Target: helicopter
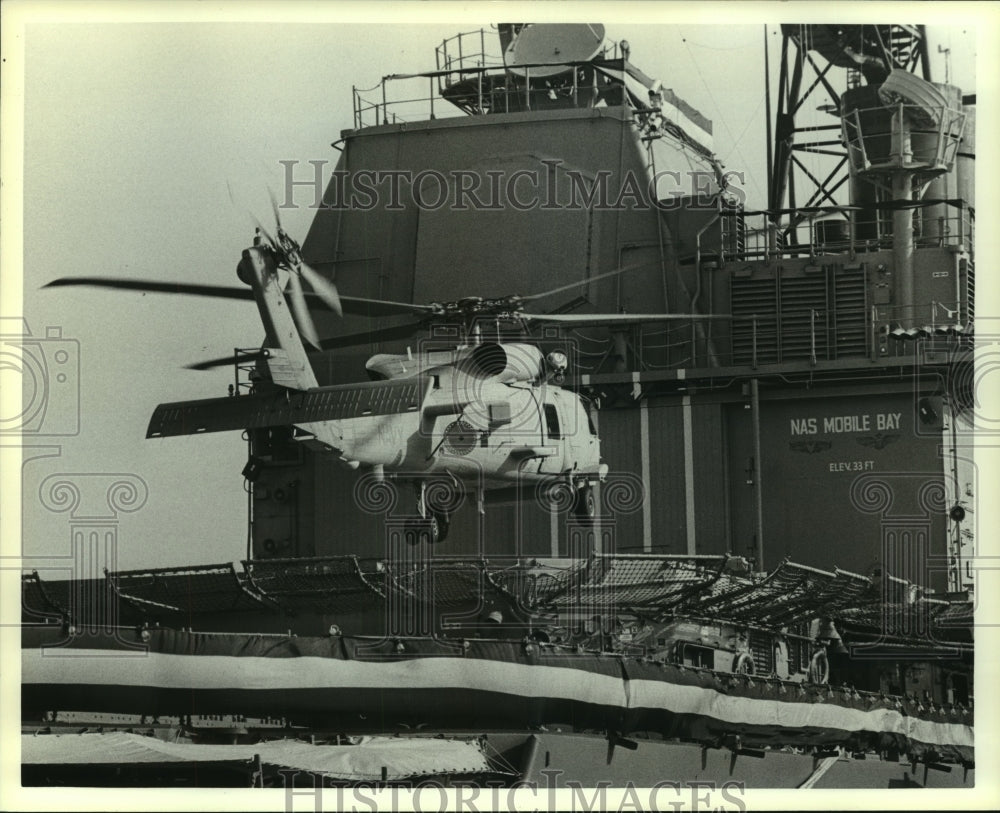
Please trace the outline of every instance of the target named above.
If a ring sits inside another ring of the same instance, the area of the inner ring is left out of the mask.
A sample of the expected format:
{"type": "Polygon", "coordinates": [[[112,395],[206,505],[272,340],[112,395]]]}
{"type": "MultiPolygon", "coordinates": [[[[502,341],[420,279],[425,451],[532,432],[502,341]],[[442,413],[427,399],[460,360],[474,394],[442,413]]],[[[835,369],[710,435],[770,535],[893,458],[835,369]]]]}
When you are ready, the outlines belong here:
{"type": "MultiPolygon", "coordinates": [[[[532,484],[556,501],[560,489],[571,501],[575,515],[585,523],[597,517],[596,490],[609,474],[586,397],[563,387],[569,357],[559,349],[545,353],[532,341],[506,341],[501,326],[513,326],[523,337],[531,324],[592,326],[724,317],[677,314],[536,314],[524,310],[533,301],[632,269],[627,266],[538,294],[487,299],[476,297],[421,304],[341,296],[334,282],[319,274],[303,259],[299,245],[283,228],[272,196],[277,227],[274,237],[258,223],[253,245],[244,250],[236,274],[247,288],[98,277],[60,278],[44,286],[89,286],[255,300],[266,334],[262,349],[244,358],[258,362],[254,386],[249,394],[160,404],[155,408],[147,429],[147,438],[292,427],[294,439],[317,451],[332,454],[352,470],[363,470],[380,482],[390,479],[412,483],[416,494],[415,524],[432,544],[443,541],[449,531],[450,508],[428,498],[433,482],[474,490],[481,514],[488,495],[532,484]],[[411,333],[432,324],[451,326],[452,345],[401,354],[376,354],[366,362],[370,381],[320,387],[305,344],[323,350],[411,333]],[[408,325],[320,341],[310,313],[310,300],[334,312],[414,314],[422,320],[408,325]],[[496,336],[488,336],[483,324],[494,327],[496,336]]],[[[235,361],[231,356],[190,365],[191,369],[206,369],[235,361]]]]}

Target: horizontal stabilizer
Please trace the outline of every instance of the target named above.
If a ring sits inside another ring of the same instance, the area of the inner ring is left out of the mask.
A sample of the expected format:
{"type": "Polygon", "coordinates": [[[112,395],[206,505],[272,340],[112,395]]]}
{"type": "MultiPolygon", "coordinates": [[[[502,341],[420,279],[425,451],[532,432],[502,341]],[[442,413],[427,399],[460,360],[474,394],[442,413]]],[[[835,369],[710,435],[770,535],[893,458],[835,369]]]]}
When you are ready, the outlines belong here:
{"type": "Polygon", "coordinates": [[[387,381],[325,387],[304,391],[279,390],[271,393],[178,402],[159,405],[154,412],[147,430],[147,438],[305,424],[326,421],[415,412],[420,408],[430,384],[430,379],[409,379],[404,381],[387,381]]]}

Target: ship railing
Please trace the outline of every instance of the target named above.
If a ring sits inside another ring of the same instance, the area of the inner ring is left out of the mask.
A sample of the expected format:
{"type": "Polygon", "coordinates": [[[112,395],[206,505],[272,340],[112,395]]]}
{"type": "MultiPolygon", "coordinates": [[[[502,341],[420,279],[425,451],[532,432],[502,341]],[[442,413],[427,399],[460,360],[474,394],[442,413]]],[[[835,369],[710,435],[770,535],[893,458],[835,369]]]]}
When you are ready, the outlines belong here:
{"type": "Polygon", "coordinates": [[[435,73],[410,76],[387,76],[371,88],[353,88],[354,122],[355,129],[441,118],[465,116],[465,112],[442,101],[435,88],[435,79],[439,78],[435,73]],[[392,91],[399,91],[406,80],[413,83],[407,93],[393,95],[392,91]],[[411,87],[421,82],[426,92],[411,87]]]}
{"type": "MultiPolygon", "coordinates": [[[[780,314],[763,312],[737,314],[732,318],[727,351],[718,351],[720,341],[716,341],[714,356],[717,364],[737,366],[750,365],[753,370],[765,365],[792,362],[807,362],[813,367],[823,361],[832,361],[851,355],[866,354],[869,339],[863,323],[864,312],[851,313],[846,309],[833,310],[816,308],[804,308],[799,310],[782,310],[780,314]]],[[[708,358],[708,349],[694,356],[694,361],[704,363],[708,358]]],[[[696,342],[692,349],[699,349],[696,342]]]]}
{"type": "MultiPolygon", "coordinates": [[[[806,207],[775,212],[759,211],[722,210],[718,227],[718,254],[721,261],[769,261],[782,258],[800,258],[845,253],[852,261],[857,253],[891,250],[894,244],[892,232],[892,204],[877,204],[862,212],[859,207],[844,206],[806,207]]],[[[975,210],[960,199],[933,199],[913,202],[914,220],[913,242],[916,248],[954,247],[971,253],[975,242],[975,210]]]]}
{"type": "MultiPolygon", "coordinates": [[[[486,47],[486,33],[485,28],[461,33],[446,39],[435,49],[436,67],[437,71],[461,71],[470,67],[477,68],[488,66],[503,66],[503,57],[499,54],[488,54],[486,47]]],[[[449,74],[443,81],[447,85],[449,74]]]]}
{"type": "Polygon", "coordinates": [[[234,348],[234,383],[229,394],[236,396],[253,394],[255,388],[254,379],[256,374],[257,362],[261,353],[261,348],[234,348]]]}
{"type": "Polygon", "coordinates": [[[354,129],[491,113],[509,113],[565,107],[580,108],[595,106],[603,102],[610,106],[631,103],[624,79],[618,79],[614,72],[621,70],[622,60],[596,60],[518,65],[514,74],[502,64],[469,65],[464,53],[462,60],[449,63],[439,70],[412,74],[394,74],[383,77],[379,83],[369,88],[352,87],[354,129]],[[553,67],[564,67],[557,81],[549,81],[553,67]],[[543,72],[543,81],[533,81],[532,71],[543,72]]]}
{"type": "Polygon", "coordinates": [[[853,170],[863,174],[890,174],[907,171],[922,175],[945,172],[954,164],[965,123],[966,113],[945,105],[923,105],[899,103],[894,105],[852,110],[842,118],[842,135],[853,170]]]}
{"type": "MultiPolygon", "coordinates": [[[[836,318],[846,316],[855,322],[853,355],[866,353],[867,341],[863,323],[864,311],[847,314],[843,311],[836,313],[815,307],[792,311],[786,310],[779,315],[772,312],[734,314],[720,323],[710,323],[700,319],[665,321],[663,328],[636,325],[614,329],[627,334],[626,344],[634,353],[637,368],[651,370],[709,367],[750,366],[755,369],[761,365],[794,361],[808,361],[811,365],[845,356],[845,349],[835,340],[844,334],[837,334],[836,318]]],[[[583,335],[573,335],[586,347],[577,354],[577,368],[592,373],[601,369],[616,347],[612,340],[599,341],[583,335]]]]}
{"type": "Polygon", "coordinates": [[[484,114],[491,110],[502,109],[499,104],[510,107],[505,95],[515,92],[505,86],[497,87],[497,80],[504,78],[504,68],[500,66],[482,66],[466,67],[457,65],[436,71],[417,74],[397,74],[386,76],[375,86],[364,89],[354,88],[354,129],[484,114]],[[458,93],[459,86],[467,87],[465,93],[458,93]],[[450,97],[445,94],[453,90],[450,97]]]}
{"type": "Polygon", "coordinates": [[[377,86],[365,89],[353,88],[355,129],[420,120],[453,117],[465,114],[482,114],[489,108],[486,99],[489,94],[490,81],[483,82],[487,72],[503,71],[502,56],[487,54],[485,29],[460,33],[443,41],[435,50],[436,71],[414,74],[397,74],[383,77],[377,86]],[[446,90],[463,82],[471,81],[475,88],[474,101],[467,97],[464,104],[445,104],[442,96],[446,90]]]}
{"type": "MultiPolygon", "coordinates": [[[[756,313],[745,308],[724,321],[672,320],[661,326],[650,325],[615,328],[615,333],[624,333],[633,359],[625,368],[652,371],[707,368],[766,368],[771,365],[798,364],[812,367],[849,358],[877,360],[915,355],[929,342],[955,360],[961,358],[971,336],[972,318],[967,305],[957,301],[935,301],[906,308],[856,303],[830,308],[806,307],[778,312],[763,306],[756,313]]],[[[608,360],[621,345],[610,339],[598,340],[574,331],[582,349],[577,353],[575,368],[581,373],[612,372],[608,360]]]]}

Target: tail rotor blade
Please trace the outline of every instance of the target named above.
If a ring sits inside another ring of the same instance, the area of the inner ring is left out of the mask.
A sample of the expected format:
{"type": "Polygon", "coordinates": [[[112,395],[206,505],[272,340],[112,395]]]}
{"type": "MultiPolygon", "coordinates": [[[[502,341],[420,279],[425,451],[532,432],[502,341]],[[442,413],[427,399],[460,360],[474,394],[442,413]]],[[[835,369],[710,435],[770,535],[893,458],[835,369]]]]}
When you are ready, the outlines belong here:
{"type": "Polygon", "coordinates": [[[296,322],[302,335],[313,347],[320,349],[319,339],[312,321],[298,274],[291,272],[289,284],[291,307],[296,322]]]}
{"type": "Polygon", "coordinates": [[[329,306],[338,316],[342,316],[343,312],[338,290],[333,282],[327,279],[303,262],[300,266],[300,270],[303,277],[319,298],[329,306]]]}
{"type": "Polygon", "coordinates": [[[277,227],[279,231],[283,231],[281,222],[278,204],[272,189],[269,185],[267,189],[277,227]]]}

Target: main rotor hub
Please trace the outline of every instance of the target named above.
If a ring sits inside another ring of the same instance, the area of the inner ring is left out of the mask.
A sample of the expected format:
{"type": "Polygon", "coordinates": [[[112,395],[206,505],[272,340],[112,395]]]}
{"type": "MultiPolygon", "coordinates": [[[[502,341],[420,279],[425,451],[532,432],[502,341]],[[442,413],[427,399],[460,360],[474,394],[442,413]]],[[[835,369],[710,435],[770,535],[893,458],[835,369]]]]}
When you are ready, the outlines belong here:
{"type": "Polygon", "coordinates": [[[497,298],[465,297],[456,301],[441,303],[433,303],[434,313],[439,316],[468,318],[479,316],[486,316],[515,321],[518,319],[522,304],[522,298],[513,295],[497,298]]]}

